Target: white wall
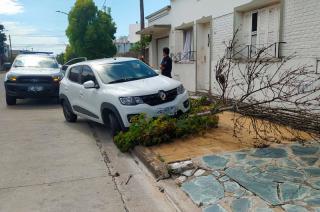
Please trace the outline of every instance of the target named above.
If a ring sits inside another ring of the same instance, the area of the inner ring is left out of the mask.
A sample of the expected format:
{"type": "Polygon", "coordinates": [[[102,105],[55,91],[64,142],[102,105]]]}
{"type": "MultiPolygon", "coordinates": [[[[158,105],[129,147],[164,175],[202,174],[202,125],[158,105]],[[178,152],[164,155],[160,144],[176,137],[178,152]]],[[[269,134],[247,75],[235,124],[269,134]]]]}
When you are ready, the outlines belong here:
{"type": "Polygon", "coordinates": [[[288,43],[285,45],[282,53],[286,56],[295,52],[301,57],[306,58],[312,58],[316,57],[320,58],[320,38],[319,40],[320,32],[320,0],[308,0],[304,1],[300,0],[287,0],[284,2],[283,19],[283,33],[282,40],[288,43]]]}
{"type": "Polygon", "coordinates": [[[139,31],[141,27],[140,24],[130,24],[129,27],[129,32],[128,41],[131,43],[135,43],[139,41],[140,41],[140,35],[139,35],[135,33],[139,31]]]}
{"type": "MultiPolygon", "coordinates": [[[[295,60],[291,61],[291,65],[295,66],[305,64],[311,65],[315,69],[317,58],[320,59],[320,41],[319,37],[320,33],[320,0],[283,0],[282,17],[282,22],[280,26],[280,41],[288,42],[283,47],[280,55],[287,56],[296,53],[297,57],[295,60]]],[[[171,0],[171,9],[169,14],[149,24],[171,24],[172,27],[169,38],[169,45],[171,50],[174,51],[176,45],[175,32],[175,28],[185,23],[194,22],[196,27],[196,21],[203,17],[212,16],[213,20],[212,57],[212,71],[218,60],[225,52],[225,47],[224,43],[231,40],[233,33],[234,16],[233,14],[234,8],[250,2],[252,0],[224,0],[223,3],[219,0],[171,0]]],[[[174,64],[173,67],[174,76],[183,82],[186,88],[191,91],[195,91],[196,87],[196,66],[194,62],[190,64],[174,64]]],[[[215,93],[217,87],[213,86],[212,92],[215,93]]],[[[214,83],[214,72],[212,75],[214,83]]]]}

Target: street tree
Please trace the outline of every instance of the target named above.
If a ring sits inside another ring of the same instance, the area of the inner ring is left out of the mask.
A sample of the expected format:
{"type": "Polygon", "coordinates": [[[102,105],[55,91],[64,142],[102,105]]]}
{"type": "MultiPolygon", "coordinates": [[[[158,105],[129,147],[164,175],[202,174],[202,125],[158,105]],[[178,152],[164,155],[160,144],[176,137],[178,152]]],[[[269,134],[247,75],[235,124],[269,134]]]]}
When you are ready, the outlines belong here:
{"type": "Polygon", "coordinates": [[[98,9],[92,0],[77,0],[75,4],[71,10],[68,16],[69,25],[66,31],[67,37],[68,35],[70,45],[69,50],[67,47],[66,57],[73,55],[85,57],[89,59],[94,59],[98,58],[111,57],[116,54],[116,48],[113,42],[114,38],[115,40],[116,27],[111,15],[110,9],[107,11],[98,10],[98,9]]]}
{"type": "Polygon", "coordinates": [[[226,46],[226,53],[217,63],[214,69],[215,79],[213,83],[215,86],[215,105],[209,113],[217,114],[232,110],[235,114],[234,119],[234,135],[239,138],[242,130],[247,129],[256,136],[257,140],[262,146],[271,141],[276,142],[280,139],[287,138],[302,140],[306,131],[312,137],[317,139],[320,134],[320,74],[311,65],[296,65],[292,60],[296,57],[295,55],[285,56],[276,61],[271,57],[267,57],[273,47],[272,45],[257,49],[254,55],[250,58],[245,60],[237,59],[233,54],[237,48],[237,43],[236,34],[234,37],[226,46]]]}
{"type": "Polygon", "coordinates": [[[150,43],[152,39],[151,36],[147,35],[142,35],[141,38],[141,40],[133,44],[134,45],[130,48],[130,52],[131,51],[135,53],[141,53],[142,51],[144,52],[146,48],[147,48],[150,43]]]}

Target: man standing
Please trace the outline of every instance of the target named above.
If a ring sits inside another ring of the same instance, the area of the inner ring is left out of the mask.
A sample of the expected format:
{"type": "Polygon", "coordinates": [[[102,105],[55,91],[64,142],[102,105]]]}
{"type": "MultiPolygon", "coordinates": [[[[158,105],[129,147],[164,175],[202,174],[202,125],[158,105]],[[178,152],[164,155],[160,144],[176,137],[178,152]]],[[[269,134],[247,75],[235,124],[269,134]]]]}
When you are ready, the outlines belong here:
{"type": "Polygon", "coordinates": [[[169,48],[165,47],[164,49],[163,47],[163,57],[160,67],[162,75],[166,76],[167,77],[172,78],[171,74],[172,70],[172,60],[169,56],[170,52],[169,48]]]}

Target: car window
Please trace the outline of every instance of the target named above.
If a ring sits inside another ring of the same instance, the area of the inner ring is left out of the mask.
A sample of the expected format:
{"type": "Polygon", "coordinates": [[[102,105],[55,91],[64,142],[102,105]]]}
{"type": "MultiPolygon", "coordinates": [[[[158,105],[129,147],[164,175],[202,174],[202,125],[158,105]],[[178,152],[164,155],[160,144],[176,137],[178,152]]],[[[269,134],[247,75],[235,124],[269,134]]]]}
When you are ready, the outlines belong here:
{"type": "Polygon", "coordinates": [[[148,78],[158,76],[158,74],[152,69],[144,63],[138,60],[134,60],[132,61],[119,62],[108,64],[102,64],[96,65],[96,69],[102,81],[107,84],[112,83],[117,83],[130,81],[148,78]]]}
{"type": "Polygon", "coordinates": [[[69,80],[73,82],[79,83],[80,82],[81,66],[75,66],[76,67],[72,67],[70,70],[69,75],[69,80]]]}
{"type": "Polygon", "coordinates": [[[47,56],[39,55],[19,55],[15,60],[13,64],[13,67],[25,67],[44,68],[55,68],[55,69],[59,68],[59,66],[55,59],[55,58],[47,56]]]}
{"type": "Polygon", "coordinates": [[[82,84],[86,82],[91,80],[96,83],[96,79],[93,72],[90,67],[87,66],[83,66],[81,77],[81,84],[82,84]]]}

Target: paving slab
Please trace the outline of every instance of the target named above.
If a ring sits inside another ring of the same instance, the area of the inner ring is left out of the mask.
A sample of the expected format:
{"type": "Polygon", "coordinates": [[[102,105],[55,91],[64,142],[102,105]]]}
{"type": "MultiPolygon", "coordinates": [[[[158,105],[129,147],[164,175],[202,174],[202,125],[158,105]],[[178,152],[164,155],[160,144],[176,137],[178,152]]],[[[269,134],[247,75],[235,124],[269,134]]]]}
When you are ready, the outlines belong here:
{"type": "Polygon", "coordinates": [[[245,198],[241,199],[237,199],[232,202],[231,207],[232,211],[235,212],[249,212],[250,210],[251,205],[251,201],[249,199],[245,198]]]}
{"type": "MultiPolygon", "coordinates": [[[[208,204],[218,204],[223,203],[230,206],[233,211],[256,211],[260,212],[281,211],[282,209],[289,212],[310,210],[313,211],[320,207],[320,169],[318,165],[320,154],[319,147],[320,143],[314,143],[303,146],[299,144],[285,145],[276,145],[270,148],[254,149],[243,151],[231,152],[223,154],[211,155],[202,157],[203,164],[211,169],[211,175],[217,188],[219,183],[225,189],[224,197],[215,198],[208,204]]],[[[192,189],[194,194],[198,192],[198,197],[202,195],[200,186],[192,189]]],[[[187,186],[189,182],[197,182],[198,176],[191,181],[183,183],[187,186]]],[[[216,205],[212,205],[211,209],[218,210],[216,205]]],[[[201,188],[208,189],[205,185],[201,183],[201,188]]],[[[194,202],[198,203],[201,201],[197,201],[193,198],[194,202]]],[[[190,195],[185,188],[183,189],[190,195]]],[[[204,195],[206,199],[210,198],[204,195]]]]}
{"type": "Polygon", "coordinates": [[[251,155],[259,158],[282,158],[287,157],[287,153],[285,149],[279,148],[260,148],[262,149],[258,149],[251,155]]]}
{"type": "Polygon", "coordinates": [[[191,198],[197,205],[207,205],[216,203],[218,200],[224,197],[224,191],[223,187],[214,177],[209,175],[210,176],[201,176],[191,181],[182,184],[182,188],[191,198]]]}
{"type": "Polygon", "coordinates": [[[284,208],[286,212],[307,212],[309,211],[305,208],[301,206],[293,205],[287,204],[289,205],[284,205],[283,208],[284,208]]]}
{"type": "Polygon", "coordinates": [[[223,169],[224,169],[229,161],[229,160],[221,156],[211,155],[212,156],[207,156],[203,157],[203,160],[205,164],[206,165],[211,168],[214,169],[218,169],[216,170],[223,169]]]}
{"type": "Polygon", "coordinates": [[[208,207],[203,210],[203,212],[227,212],[222,206],[218,204],[214,204],[214,205],[208,207]]]}
{"type": "Polygon", "coordinates": [[[316,154],[319,150],[319,147],[317,146],[305,146],[297,145],[293,145],[291,148],[293,152],[293,154],[298,155],[296,156],[308,155],[312,155],[316,154]]]}
{"type": "Polygon", "coordinates": [[[268,181],[266,181],[249,176],[243,169],[239,168],[229,168],[226,170],[226,174],[241,185],[255,194],[259,195],[261,198],[274,205],[277,205],[281,203],[280,199],[279,201],[277,190],[278,185],[279,184],[268,181]]]}

